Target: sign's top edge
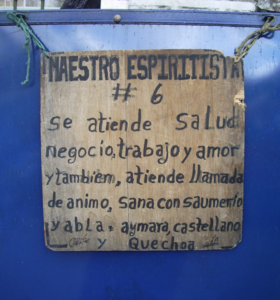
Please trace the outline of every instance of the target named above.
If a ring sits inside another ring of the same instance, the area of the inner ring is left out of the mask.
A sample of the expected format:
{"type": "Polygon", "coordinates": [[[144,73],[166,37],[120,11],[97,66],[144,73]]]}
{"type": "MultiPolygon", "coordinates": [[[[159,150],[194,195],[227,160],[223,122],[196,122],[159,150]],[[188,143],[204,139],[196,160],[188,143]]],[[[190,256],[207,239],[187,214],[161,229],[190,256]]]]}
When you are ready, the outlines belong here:
{"type": "MultiPolygon", "coordinates": [[[[123,25],[189,25],[212,26],[256,27],[262,27],[265,17],[275,15],[277,19],[276,22],[280,22],[280,13],[255,12],[255,13],[226,12],[187,10],[131,10],[81,10],[73,9],[71,10],[56,10],[48,11],[44,10],[30,11],[16,11],[19,13],[24,13],[26,22],[30,25],[46,25],[79,24],[105,24],[118,26],[123,25]],[[117,13],[121,16],[121,20],[118,24],[114,22],[114,17],[117,13]]],[[[9,26],[14,25],[12,21],[8,20],[6,17],[7,10],[0,12],[0,26],[9,26]]]]}
{"type": "MultiPolygon", "coordinates": [[[[74,53],[80,54],[93,53],[98,53],[119,52],[132,53],[136,51],[140,53],[141,52],[145,53],[146,51],[161,52],[171,52],[169,51],[178,52],[191,52],[189,53],[197,52],[201,53],[201,54],[213,52],[217,53],[221,55],[224,55],[223,51],[222,51],[218,49],[207,49],[209,48],[201,49],[193,49],[189,48],[181,49],[168,48],[166,49],[136,49],[138,50],[132,49],[128,49],[124,50],[120,49],[116,50],[92,50],[74,51],[70,51],[50,52],[46,52],[51,56],[55,56],[66,55],[74,53]]],[[[44,53],[41,53],[41,56],[44,57],[44,53]]]]}

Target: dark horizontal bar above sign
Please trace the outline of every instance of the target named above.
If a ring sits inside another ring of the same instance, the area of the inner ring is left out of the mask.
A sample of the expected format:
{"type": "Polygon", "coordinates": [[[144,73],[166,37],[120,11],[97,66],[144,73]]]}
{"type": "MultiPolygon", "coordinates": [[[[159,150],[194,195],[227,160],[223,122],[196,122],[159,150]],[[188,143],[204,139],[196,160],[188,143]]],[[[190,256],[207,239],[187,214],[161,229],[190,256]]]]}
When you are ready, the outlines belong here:
{"type": "MultiPolygon", "coordinates": [[[[247,27],[260,27],[263,25],[265,17],[273,15],[277,16],[277,22],[280,21],[280,13],[268,13],[264,12],[254,13],[222,12],[214,12],[182,10],[179,11],[173,10],[93,10],[73,10],[31,11],[15,11],[25,15],[26,22],[30,25],[70,24],[116,24],[113,20],[114,15],[119,14],[121,17],[121,21],[117,26],[130,24],[145,25],[147,24],[152,25],[187,25],[222,26],[247,27]]],[[[12,24],[14,23],[6,18],[6,11],[0,13],[0,26],[14,25],[12,24]]]]}

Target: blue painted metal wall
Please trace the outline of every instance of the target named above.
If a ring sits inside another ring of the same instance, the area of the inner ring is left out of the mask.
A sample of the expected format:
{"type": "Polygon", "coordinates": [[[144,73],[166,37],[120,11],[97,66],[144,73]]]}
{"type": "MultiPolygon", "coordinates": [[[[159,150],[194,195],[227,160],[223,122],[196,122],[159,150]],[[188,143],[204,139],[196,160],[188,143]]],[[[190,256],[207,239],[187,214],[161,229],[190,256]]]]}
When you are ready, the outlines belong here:
{"type": "MultiPolygon", "coordinates": [[[[44,246],[41,176],[40,145],[40,51],[32,44],[30,81],[25,87],[19,84],[25,79],[27,54],[23,48],[24,36],[21,30],[5,20],[5,14],[0,12],[0,171],[0,299],[6,300],[17,299],[47,300],[52,299],[173,299],[280,299],[280,133],[280,31],[259,40],[244,59],[246,111],[245,146],[245,178],[243,240],[235,249],[226,251],[174,252],[94,252],[72,253],[52,252],[44,246]]],[[[123,49],[219,49],[226,55],[233,55],[234,48],[250,33],[263,23],[261,14],[237,14],[181,12],[119,12],[123,17],[123,23],[116,25],[112,22],[113,11],[80,11],[75,15],[71,12],[35,12],[27,16],[34,31],[50,51],[65,51],[123,49]]]]}

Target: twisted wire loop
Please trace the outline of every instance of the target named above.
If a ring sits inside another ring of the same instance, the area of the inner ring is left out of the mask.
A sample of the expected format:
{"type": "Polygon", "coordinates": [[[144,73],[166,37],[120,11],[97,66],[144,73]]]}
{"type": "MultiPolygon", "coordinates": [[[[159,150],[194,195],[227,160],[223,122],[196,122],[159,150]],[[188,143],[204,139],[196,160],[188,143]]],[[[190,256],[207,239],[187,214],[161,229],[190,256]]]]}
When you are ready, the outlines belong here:
{"type": "Polygon", "coordinates": [[[28,55],[27,66],[26,79],[20,84],[24,85],[29,82],[30,59],[30,42],[29,44],[31,37],[35,42],[36,44],[41,50],[46,57],[49,58],[49,57],[46,50],[44,46],[41,42],[35,35],[24,19],[25,15],[16,13],[10,12],[9,11],[6,15],[7,18],[12,21],[19,27],[24,31],[25,37],[26,38],[25,42],[23,46],[27,51],[28,55]]]}
{"type": "Polygon", "coordinates": [[[234,62],[235,64],[239,62],[244,56],[248,54],[249,50],[255,43],[260,36],[268,32],[270,32],[280,30],[280,23],[277,24],[273,27],[271,27],[276,18],[275,16],[271,16],[267,18],[265,23],[264,24],[261,29],[255,31],[249,35],[247,37],[240,45],[239,47],[235,48],[235,55],[234,62]]]}

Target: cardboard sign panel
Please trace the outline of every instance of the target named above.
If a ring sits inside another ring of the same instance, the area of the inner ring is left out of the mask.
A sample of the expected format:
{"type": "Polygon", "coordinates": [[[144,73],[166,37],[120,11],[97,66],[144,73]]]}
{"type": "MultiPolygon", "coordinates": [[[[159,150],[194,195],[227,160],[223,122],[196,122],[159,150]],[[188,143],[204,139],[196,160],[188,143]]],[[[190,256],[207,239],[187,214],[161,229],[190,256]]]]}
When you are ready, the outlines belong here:
{"type": "Polygon", "coordinates": [[[242,62],[234,66],[232,57],[224,57],[221,52],[212,50],[132,50],[59,53],[50,53],[49,60],[42,57],[41,80],[41,135],[43,202],[46,247],[56,251],[104,251],[113,250],[148,251],[231,249],[241,241],[242,235],[244,142],[244,79],[242,62]]]}

